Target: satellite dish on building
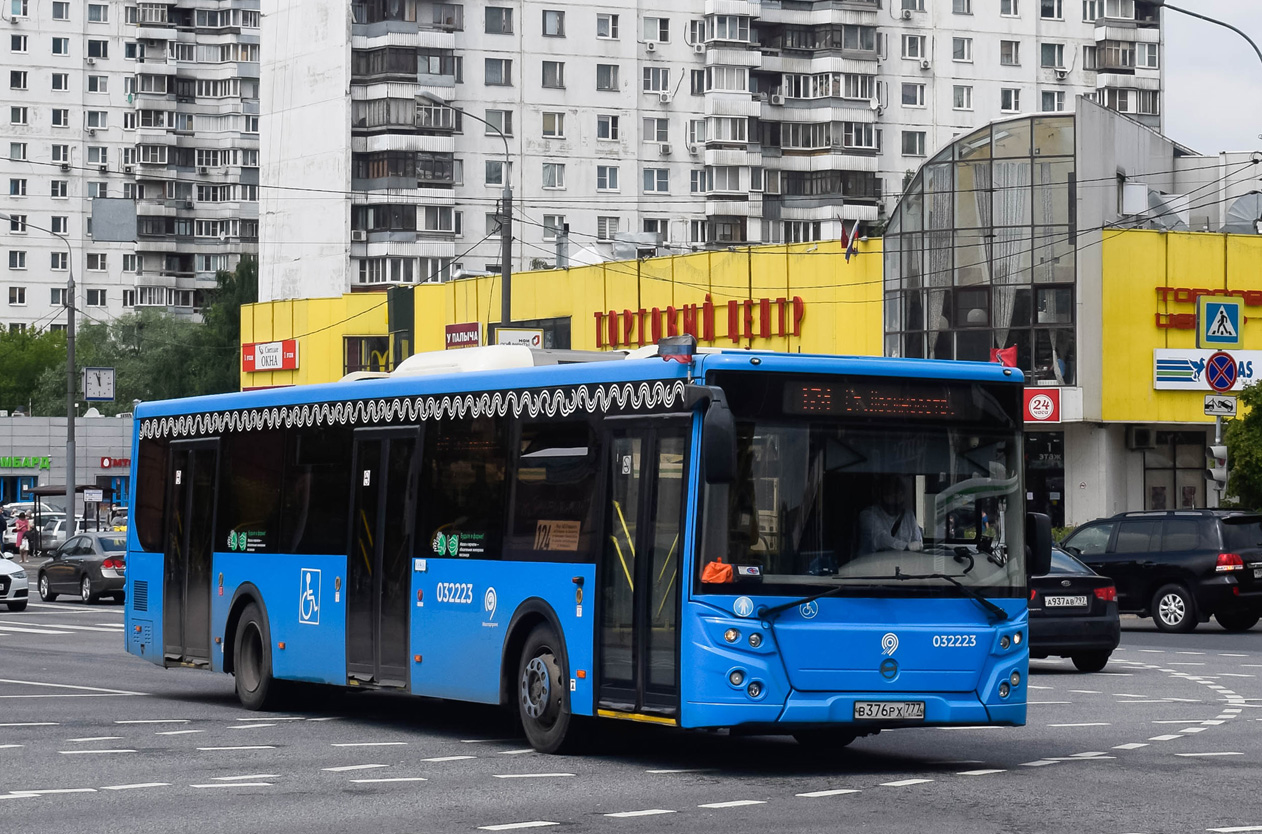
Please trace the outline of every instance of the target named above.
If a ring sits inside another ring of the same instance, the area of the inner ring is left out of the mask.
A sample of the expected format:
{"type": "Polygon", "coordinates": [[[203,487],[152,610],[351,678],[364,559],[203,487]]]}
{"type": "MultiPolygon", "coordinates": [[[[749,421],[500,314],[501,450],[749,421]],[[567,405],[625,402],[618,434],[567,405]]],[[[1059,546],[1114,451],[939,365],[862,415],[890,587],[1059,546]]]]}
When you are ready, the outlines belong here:
{"type": "Polygon", "coordinates": [[[1227,219],[1221,230],[1223,233],[1246,234],[1259,234],[1259,222],[1262,218],[1262,193],[1253,191],[1238,198],[1232,202],[1227,211],[1227,219]]]}

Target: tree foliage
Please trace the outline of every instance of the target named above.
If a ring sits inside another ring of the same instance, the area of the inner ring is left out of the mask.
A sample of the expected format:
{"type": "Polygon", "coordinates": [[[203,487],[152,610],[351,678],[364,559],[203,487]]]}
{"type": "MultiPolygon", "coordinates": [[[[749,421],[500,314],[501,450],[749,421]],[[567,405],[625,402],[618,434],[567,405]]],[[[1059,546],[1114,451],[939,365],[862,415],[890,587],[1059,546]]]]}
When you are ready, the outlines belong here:
{"type": "Polygon", "coordinates": [[[1228,448],[1229,478],[1226,493],[1236,497],[1241,507],[1252,509],[1262,509],[1262,384],[1255,383],[1244,388],[1238,398],[1238,406],[1244,416],[1226,422],[1224,437],[1228,448]]]}
{"type": "Polygon", "coordinates": [[[58,331],[35,332],[26,330],[22,331],[0,331],[0,401],[0,408],[13,413],[18,410],[29,411],[37,395],[42,377],[46,371],[60,369],[62,384],[62,412],[64,415],[65,381],[65,363],[66,359],[64,334],[58,331]]]}

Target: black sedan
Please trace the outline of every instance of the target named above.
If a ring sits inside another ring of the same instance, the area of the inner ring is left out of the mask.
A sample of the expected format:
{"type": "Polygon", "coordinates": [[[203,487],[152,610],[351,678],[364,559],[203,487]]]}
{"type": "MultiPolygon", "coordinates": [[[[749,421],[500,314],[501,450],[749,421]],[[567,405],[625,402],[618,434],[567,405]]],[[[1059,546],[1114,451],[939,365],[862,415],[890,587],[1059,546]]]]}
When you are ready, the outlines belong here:
{"type": "Polygon", "coordinates": [[[1077,669],[1084,672],[1096,672],[1103,669],[1120,640],[1120,625],[1116,590],[1113,580],[1099,575],[1077,559],[1059,548],[1053,548],[1050,574],[1030,578],[1029,618],[1031,658],[1043,658],[1054,655],[1070,658],[1077,669]]]}
{"type": "Polygon", "coordinates": [[[74,536],[56,549],[50,560],[40,567],[38,575],[38,592],[43,601],[53,601],[62,593],[79,594],[86,603],[92,603],[107,595],[121,602],[125,593],[125,552],[126,542],[124,534],[112,532],[92,532],[74,536]]]}

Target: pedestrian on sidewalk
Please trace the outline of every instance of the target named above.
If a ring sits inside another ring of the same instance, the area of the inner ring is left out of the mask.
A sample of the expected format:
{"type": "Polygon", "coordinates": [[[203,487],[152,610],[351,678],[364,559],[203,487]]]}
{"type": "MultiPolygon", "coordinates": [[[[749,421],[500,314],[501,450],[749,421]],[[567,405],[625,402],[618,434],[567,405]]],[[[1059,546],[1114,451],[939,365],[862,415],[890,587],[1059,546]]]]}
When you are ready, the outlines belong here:
{"type": "Polygon", "coordinates": [[[30,548],[29,536],[30,528],[30,523],[25,512],[20,512],[14,526],[15,531],[16,543],[20,556],[21,562],[26,563],[30,548]]]}

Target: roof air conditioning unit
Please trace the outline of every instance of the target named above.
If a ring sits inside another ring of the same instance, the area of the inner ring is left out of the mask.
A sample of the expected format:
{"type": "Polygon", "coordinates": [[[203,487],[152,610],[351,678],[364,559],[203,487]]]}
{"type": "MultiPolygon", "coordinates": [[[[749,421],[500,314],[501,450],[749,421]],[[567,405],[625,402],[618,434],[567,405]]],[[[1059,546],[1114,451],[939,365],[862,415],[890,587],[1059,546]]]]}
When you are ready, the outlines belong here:
{"type": "Polygon", "coordinates": [[[922,59],[920,63],[920,68],[923,70],[927,70],[931,68],[931,61],[928,59],[922,59]]]}
{"type": "Polygon", "coordinates": [[[664,143],[659,146],[659,152],[661,156],[668,156],[672,153],[672,149],[671,145],[667,143],[664,143]]]}
{"type": "Polygon", "coordinates": [[[209,174],[209,168],[206,166],[198,166],[198,173],[201,175],[205,175],[209,174]]]}
{"type": "Polygon", "coordinates": [[[698,144],[692,143],[694,144],[688,144],[687,147],[688,153],[692,155],[697,155],[700,149],[698,144]]]}
{"type": "Polygon", "coordinates": [[[123,172],[128,174],[133,173],[134,169],[133,165],[123,165],[123,172]]]}
{"type": "Polygon", "coordinates": [[[1055,69],[1055,74],[1058,79],[1063,80],[1066,78],[1068,71],[1062,68],[1055,69]]]}
{"type": "Polygon", "coordinates": [[[705,43],[698,42],[693,45],[694,52],[698,54],[704,54],[706,49],[705,43]]]}
{"type": "Polygon", "coordinates": [[[910,20],[912,17],[912,11],[908,9],[904,9],[901,14],[902,19],[906,20],[910,20]]]}
{"type": "Polygon", "coordinates": [[[1126,433],[1127,447],[1132,450],[1156,449],[1155,433],[1152,428],[1136,426],[1129,426],[1126,433]]]}
{"type": "Polygon", "coordinates": [[[351,230],[351,242],[366,242],[367,238],[367,232],[364,230],[351,230]]]}
{"type": "Polygon", "coordinates": [[[645,48],[647,52],[655,52],[657,49],[657,42],[645,42],[645,48]]]}
{"type": "Polygon", "coordinates": [[[779,94],[770,94],[769,100],[771,105],[780,106],[784,104],[785,99],[783,95],[779,94]]]}
{"type": "Polygon", "coordinates": [[[89,65],[93,65],[97,62],[96,61],[94,57],[87,57],[85,62],[89,65]]]}
{"type": "Polygon", "coordinates": [[[671,100],[669,92],[663,91],[659,93],[659,102],[663,104],[668,104],[671,100]]]}

